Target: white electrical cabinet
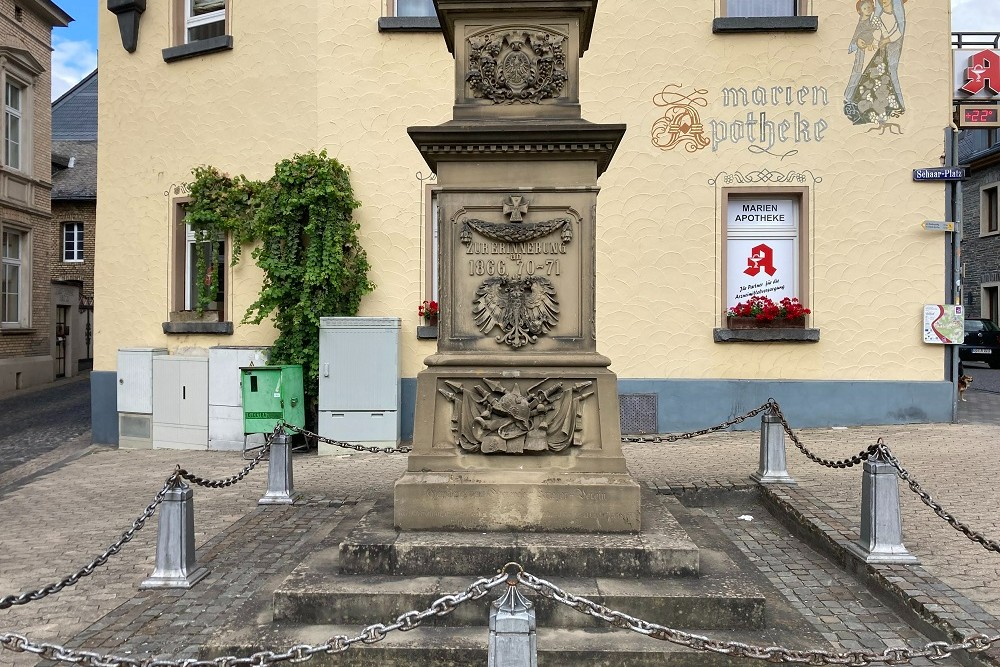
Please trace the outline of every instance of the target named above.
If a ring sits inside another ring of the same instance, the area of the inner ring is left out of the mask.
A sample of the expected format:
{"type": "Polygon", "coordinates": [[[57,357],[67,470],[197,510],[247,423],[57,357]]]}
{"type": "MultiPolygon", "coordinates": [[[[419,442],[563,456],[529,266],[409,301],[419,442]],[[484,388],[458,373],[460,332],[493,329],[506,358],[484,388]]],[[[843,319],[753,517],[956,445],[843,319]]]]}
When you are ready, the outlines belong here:
{"type": "MultiPolygon", "coordinates": [[[[209,381],[209,423],[208,448],[212,450],[241,451],[244,445],[244,434],[240,367],[267,365],[269,347],[249,347],[217,346],[209,349],[208,365],[209,381]]],[[[247,446],[252,447],[264,444],[264,434],[251,434],[248,438],[247,446]]]]}
{"type": "Polygon", "coordinates": [[[158,448],[185,449],[208,449],[208,392],[209,386],[208,357],[161,356],[153,358],[153,447],[158,448]]]}
{"type": "Polygon", "coordinates": [[[166,348],[120,348],[117,357],[117,405],[119,428],[119,447],[125,449],[148,449],[152,447],[153,375],[153,358],[169,354],[166,348]]]}
{"type": "MultiPolygon", "coordinates": [[[[318,426],[320,435],[337,440],[362,443],[374,446],[397,446],[400,439],[400,378],[399,337],[401,322],[399,318],[361,317],[327,317],[320,320],[319,415],[318,426]]],[[[320,444],[319,454],[339,453],[339,449],[320,444]]]]}

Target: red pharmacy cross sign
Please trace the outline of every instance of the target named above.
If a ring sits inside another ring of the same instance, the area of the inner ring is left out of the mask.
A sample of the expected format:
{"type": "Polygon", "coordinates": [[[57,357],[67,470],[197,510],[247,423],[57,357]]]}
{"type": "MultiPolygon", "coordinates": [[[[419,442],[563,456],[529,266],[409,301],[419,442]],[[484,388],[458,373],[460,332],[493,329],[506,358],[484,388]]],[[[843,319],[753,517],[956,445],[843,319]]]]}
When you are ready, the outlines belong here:
{"type": "Polygon", "coordinates": [[[969,66],[965,73],[967,82],[960,90],[973,94],[978,94],[986,87],[995,94],[1000,93],[1000,54],[990,50],[985,50],[975,54],[969,58],[969,66]]]}
{"type": "Polygon", "coordinates": [[[744,273],[751,276],[757,276],[762,269],[769,276],[773,276],[777,270],[774,265],[773,250],[769,245],[761,244],[751,248],[751,255],[747,258],[748,268],[744,270],[744,273]]]}

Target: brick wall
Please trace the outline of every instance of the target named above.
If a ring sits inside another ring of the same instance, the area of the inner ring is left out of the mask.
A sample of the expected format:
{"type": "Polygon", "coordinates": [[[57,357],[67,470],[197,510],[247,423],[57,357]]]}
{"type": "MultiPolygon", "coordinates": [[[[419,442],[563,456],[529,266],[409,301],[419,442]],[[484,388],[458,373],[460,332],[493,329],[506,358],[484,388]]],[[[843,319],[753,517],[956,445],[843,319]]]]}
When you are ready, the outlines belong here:
{"type": "Polygon", "coordinates": [[[92,299],[94,293],[93,286],[96,221],[96,202],[90,201],[77,202],[73,201],[53,201],[51,232],[53,236],[55,255],[53,259],[51,277],[52,281],[78,280],[83,283],[83,295],[92,299]],[[63,261],[63,225],[68,222],[82,222],[84,229],[84,261],[80,263],[68,263],[63,261]]]}
{"type": "MultiPolygon", "coordinates": [[[[963,280],[963,301],[967,306],[967,317],[984,317],[980,286],[985,275],[1000,271],[1000,234],[980,238],[980,212],[981,200],[980,193],[982,186],[1000,182],[1000,164],[970,172],[968,181],[963,182],[962,239],[962,255],[961,260],[965,267],[965,276],[963,280]],[[967,301],[970,291],[974,296],[973,301],[967,301]]],[[[993,279],[986,282],[999,282],[993,279]]]]}
{"type": "MultiPolygon", "coordinates": [[[[53,379],[51,365],[43,359],[53,353],[53,329],[51,309],[51,285],[55,247],[50,210],[51,152],[51,26],[24,6],[19,21],[16,16],[14,0],[0,0],[0,47],[27,51],[45,70],[35,78],[24,105],[22,124],[31,135],[24,140],[21,170],[10,170],[11,176],[29,179],[25,198],[18,201],[0,197],[0,221],[29,235],[30,249],[30,295],[25,291],[22,298],[30,298],[30,321],[27,330],[0,330],[0,388],[9,389],[15,386],[14,375],[24,376],[16,381],[22,387],[53,379]]],[[[0,176],[7,178],[8,169],[0,165],[0,176]]]]}

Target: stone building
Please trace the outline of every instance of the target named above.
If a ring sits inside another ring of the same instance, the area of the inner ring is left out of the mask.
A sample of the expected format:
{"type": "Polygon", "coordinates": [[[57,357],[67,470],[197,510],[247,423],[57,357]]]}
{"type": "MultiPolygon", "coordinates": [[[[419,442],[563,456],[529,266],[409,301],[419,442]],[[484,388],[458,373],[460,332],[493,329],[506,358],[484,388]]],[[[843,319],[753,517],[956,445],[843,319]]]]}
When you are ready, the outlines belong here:
{"type": "MultiPolygon", "coordinates": [[[[623,403],[632,406],[643,431],[677,431],[713,425],[775,396],[799,427],[950,420],[953,386],[948,380],[945,347],[922,342],[923,305],[945,303],[945,257],[940,238],[920,232],[920,221],[939,218],[946,191],[941,183],[913,182],[913,168],[939,165],[945,128],[950,124],[949,2],[905,3],[901,0],[678,0],[667,3],[600,0],[589,45],[551,33],[557,69],[559,47],[584,51],[578,89],[549,87],[544,94],[580,106],[587,121],[628,125],[612,164],[601,176],[597,211],[579,211],[579,224],[596,225],[597,351],[611,358],[623,403]],[[752,296],[797,297],[811,310],[802,327],[745,331],[730,327],[727,309],[752,296]]],[[[362,302],[361,314],[401,318],[401,409],[404,438],[412,427],[416,378],[435,342],[418,337],[418,304],[436,297],[433,171],[407,135],[407,126],[434,126],[453,118],[455,65],[432,2],[171,2],[156,4],[120,2],[101,16],[99,62],[106,75],[101,91],[96,299],[101,305],[92,376],[95,441],[114,442],[118,349],[147,346],[188,354],[214,346],[267,346],[275,335],[269,327],[240,324],[260,285],[260,273],[248,259],[226,270],[222,322],[191,325],[171,319],[190,307],[183,287],[190,279],[179,215],[193,167],[207,164],[259,180],[271,176],[275,162],[299,152],[324,149],[348,166],[361,207],[355,214],[378,288],[362,302]]],[[[492,102],[481,78],[470,82],[468,110],[492,102]]],[[[520,92],[537,77],[520,56],[511,65],[520,92]]],[[[486,161],[514,137],[490,136],[475,150],[486,161]]],[[[530,149],[544,155],[550,142],[538,137],[530,149]]]]}
{"type": "Polygon", "coordinates": [[[998,224],[998,190],[1000,186],[1000,140],[995,129],[963,130],[959,140],[960,162],[968,167],[968,179],[963,184],[963,206],[962,211],[963,233],[962,250],[964,302],[967,308],[967,317],[991,319],[1000,323],[1000,304],[997,299],[1000,288],[1000,228],[998,224]]]}
{"type": "Polygon", "coordinates": [[[4,0],[0,5],[0,82],[3,88],[3,145],[0,151],[0,233],[2,237],[2,286],[0,290],[0,391],[10,391],[51,381],[54,376],[56,340],[51,297],[51,267],[54,260],[50,198],[51,180],[51,32],[53,27],[66,26],[73,19],[50,0],[4,0]]]}
{"type": "Polygon", "coordinates": [[[97,127],[98,79],[96,70],[52,103],[52,217],[52,236],[55,242],[56,256],[52,264],[53,320],[56,324],[55,377],[68,377],[92,367],[94,292],[93,288],[97,182],[97,127]]]}

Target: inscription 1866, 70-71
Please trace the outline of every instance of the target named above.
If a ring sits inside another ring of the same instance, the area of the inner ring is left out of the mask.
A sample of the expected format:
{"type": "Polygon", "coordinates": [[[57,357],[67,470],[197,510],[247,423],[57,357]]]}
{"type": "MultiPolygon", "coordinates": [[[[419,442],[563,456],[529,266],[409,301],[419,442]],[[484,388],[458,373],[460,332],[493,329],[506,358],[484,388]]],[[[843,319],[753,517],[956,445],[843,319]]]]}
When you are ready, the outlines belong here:
{"type": "Polygon", "coordinates": [[[547,333],[559,322],[559,304],[556,286],[551,279],[562,275],[560,256],[567,254],[567,247],[573,240],[572,219],[557,218],[536,222],[525,222],[522,217],[527,214],[530,203],[521,195],[510,195],[503,201],[503,213],[510,218],[509,222],[496,223],[473,218],[463,220],[458,240],[466,247],[469,276],[485,278],[476,289],[473,301],[473,316],[476,325],[484,335],[499,327],[501,333],[495,337],[498,344],[506,344],[516,349],[536,342],[538,337],[547,333]],[[559,233],[558,240],[545,238],[559,233]]]}

